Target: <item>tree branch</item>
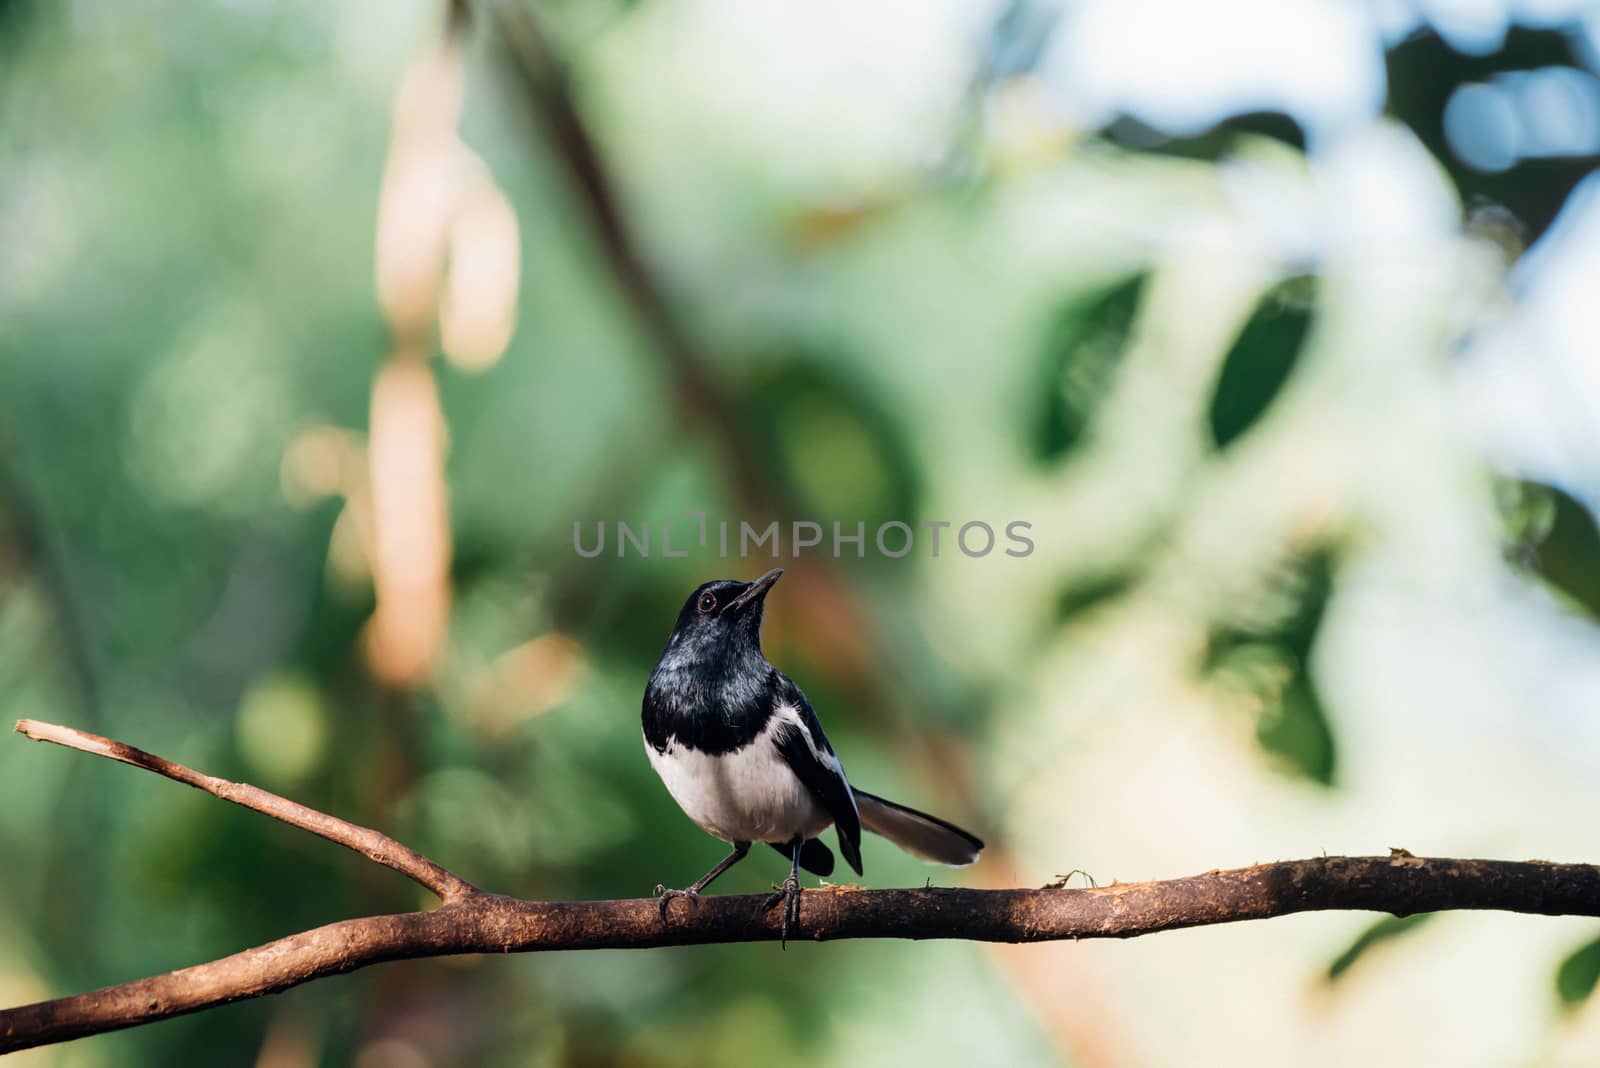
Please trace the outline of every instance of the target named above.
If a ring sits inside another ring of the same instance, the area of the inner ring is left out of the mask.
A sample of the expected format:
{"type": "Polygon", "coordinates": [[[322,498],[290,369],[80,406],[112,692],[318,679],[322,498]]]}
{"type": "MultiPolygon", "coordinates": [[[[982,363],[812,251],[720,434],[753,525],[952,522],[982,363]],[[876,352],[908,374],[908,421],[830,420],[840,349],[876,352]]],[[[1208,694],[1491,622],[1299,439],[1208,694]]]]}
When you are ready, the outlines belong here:
{"type": "MultiPolygon", "coordinates": [[[[727,895],[674,904],[663,921],[655,899],[572,902],[527,901],[483,892],[394,840],[250,786],[210,777],[114,740],[24,719],[16,728],[26,735],[153,771],[350,847],[436,891],[444,903],[432,911],[357,918],[302,932],[214,961],[83,994],[0,1011],[0,1053],[136,1026],[282,990],[384,961],[476,953],[650,947],[778,940],[778,913],[765,911],[766,895],[727,895]]],[[[956,939],[1015,943],[1087,938],[1125,938],[1167,930],[1324,910],[1382,911],[1400,915],[1454,909],[1490,909],[1542,915],[1600,916],[1600,868],[1593,865],[1422,858],[1394,849],[1388,857],[1330,857],[1273,863],[1182,878],[1087,889],[863,889],[836,887],[802,893],[798,936],[818,941],[855,938],[956,939]]]]}
{"type": "Polygon", "coordinates": [[[314,810],[249,784],[238,783],[210,776],[118,741],[68,727],[26,719],[17,721],[14,730],[33,740],[44,741],[122,762],[157,774],[266,815],[346,847],[419,883],[447,903],[473,893],[478,889],[445,868],[381,833],[314,810]]]}

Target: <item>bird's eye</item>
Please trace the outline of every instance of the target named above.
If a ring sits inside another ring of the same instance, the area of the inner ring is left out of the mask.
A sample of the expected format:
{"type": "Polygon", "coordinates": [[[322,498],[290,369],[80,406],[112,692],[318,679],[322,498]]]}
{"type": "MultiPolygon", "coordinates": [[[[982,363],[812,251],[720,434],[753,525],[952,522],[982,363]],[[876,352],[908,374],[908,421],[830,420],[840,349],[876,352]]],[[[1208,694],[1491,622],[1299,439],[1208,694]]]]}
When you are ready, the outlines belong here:
{"type": "Polygon", "coordinates": [[[710,592],[705,592],[700,598],[698,604],[698,610],[702,613],[708,613],[714,610],[717,606],[717,600],[714,594],[710,592]]]}

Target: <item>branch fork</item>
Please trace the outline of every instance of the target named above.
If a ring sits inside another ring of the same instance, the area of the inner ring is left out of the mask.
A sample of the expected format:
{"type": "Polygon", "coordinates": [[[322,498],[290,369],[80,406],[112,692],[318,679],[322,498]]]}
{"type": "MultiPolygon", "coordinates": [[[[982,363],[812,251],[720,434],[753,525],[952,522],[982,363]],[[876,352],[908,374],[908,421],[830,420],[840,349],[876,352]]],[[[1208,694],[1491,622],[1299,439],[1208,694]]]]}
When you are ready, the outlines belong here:
{"type": "MultiPolygon", "coordinates": [[[[562,902],[530,901],[487,892],[392,838],[260,789],[201,773],[119,741],[54,724],[22,719],[15,727],[24,736],[119,761],[185,784],[345,846],[431,890],[442,902],[430,911],[362,917],[304,931],[213,961],[82,994],[0,1010],[0,1054],[130,1027],[271,993],[386,961],[465,954],[650,947],[780,940],[781,921],[762,908],[766,895],[712,895],[662,917],[657,899],[562,902]]],[[[1389,856],[1316,858],[1213,871],[1185,878],[1083,889],[1058,888],[985,890],[938,888],[868,890],[835,886],[801,893],[796,937],[820,941],[854,938],[952,939],[1015,943],[1087,938],[1125,938],[1180,928],[1252,920],[1316,910],[1365,910],[1405,914],[1452,909],[1493,909],[1533,914],[1600,916],[1600,868],[1594,865],[1424,858],[1393,849],[1389,856]]]]}

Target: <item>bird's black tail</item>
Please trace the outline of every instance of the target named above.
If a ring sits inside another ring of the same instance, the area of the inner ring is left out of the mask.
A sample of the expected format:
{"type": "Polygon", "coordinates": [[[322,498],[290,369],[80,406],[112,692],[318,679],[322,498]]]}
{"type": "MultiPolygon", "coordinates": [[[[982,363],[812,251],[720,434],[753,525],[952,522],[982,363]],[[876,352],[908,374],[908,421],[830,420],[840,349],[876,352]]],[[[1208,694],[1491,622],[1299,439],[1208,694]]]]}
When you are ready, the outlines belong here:
{"type": "Polygon", "coordinates": [[[856,789],[854,793],[861,824],[864,828],[888,839],[920,859],[952,866],[964,866],[975,862],[985,843],[973,835],[945,821],[856,789]]]}

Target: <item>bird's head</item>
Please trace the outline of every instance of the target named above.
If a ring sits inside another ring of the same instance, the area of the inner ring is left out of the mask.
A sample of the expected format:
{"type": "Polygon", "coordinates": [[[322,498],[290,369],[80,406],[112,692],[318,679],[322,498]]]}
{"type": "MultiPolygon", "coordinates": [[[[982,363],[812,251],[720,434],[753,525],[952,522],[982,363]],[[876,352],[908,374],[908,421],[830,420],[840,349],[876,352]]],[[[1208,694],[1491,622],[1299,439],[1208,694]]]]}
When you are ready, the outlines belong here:
{"type": "Polygon", "coordinates": [[[725,654],[749,651],[759,652],[761,627],[765,596],[783,573],[782,568],[774,568],[752,582],[725,579],[708,582],[696,588],[686,601],[678,617],[669,647],[683,654],[725,654]]]}

